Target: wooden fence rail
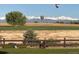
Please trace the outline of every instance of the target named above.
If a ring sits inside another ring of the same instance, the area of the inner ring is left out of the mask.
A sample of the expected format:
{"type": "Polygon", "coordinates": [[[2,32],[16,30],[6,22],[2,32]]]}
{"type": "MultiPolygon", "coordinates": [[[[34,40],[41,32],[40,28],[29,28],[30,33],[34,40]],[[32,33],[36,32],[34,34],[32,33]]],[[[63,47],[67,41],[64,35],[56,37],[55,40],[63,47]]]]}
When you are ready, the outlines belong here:
{"type": "MultiPolygon", "coordinates": [[[[50,47],[50,44],[54,45],[52,44],[60,46],[59,45],[58,43],[63,42],[62,45],[63,47],[67,47],[68,43],[66,42],[72,42],[76,41],[79,42],[79,39],[68,39],[64,38],[63,40],[59,39],[60,40],[29,40],[31,41],[27,40],[26,43],[29,45],[34,44],[38,44],[38,45],[42,44],[41,41],[42,43],[43,41],[43,45],[49,45],[50,47]],[[29,43],[30,43],[31,44],[29,44],[29,43]]],[[[10,43],[14,42],[12,43],[17,42],[22,42],[23,45],[23,40],[9,40],[3,39],[1,40],[0,41],[0,45],[4,46],[5,44],[6,46],[6,42],[10,42],[8,43],[12,42],[10,43]]],[[[75,44],[74,42],[74,44],[79,46],[79,43],[75,44]]],[[[71,45],[73,45],[72,43],[71,45]]],[[[60,45],[61,45],[61,44],[60,43],[60,45]]]]}

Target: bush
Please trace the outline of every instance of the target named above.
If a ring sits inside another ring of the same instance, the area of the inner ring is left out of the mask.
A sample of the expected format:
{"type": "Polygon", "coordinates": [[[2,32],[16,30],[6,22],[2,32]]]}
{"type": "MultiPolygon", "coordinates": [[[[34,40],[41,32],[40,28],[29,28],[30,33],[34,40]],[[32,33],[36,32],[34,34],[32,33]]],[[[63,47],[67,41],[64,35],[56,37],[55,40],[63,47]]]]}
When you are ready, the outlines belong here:
{"type": "Polygon", "coordinates": [[[23,36],[24,36],[24,39],[23,44],[26,44],[26,41],[31,41],[36,40],[36,33],[33,32],[35,31],[29,30],[25,32],[23,36]]]}
{"type": "Polygon", "coordinates": [[[6,44],[5,46],[4,44],[4,48],[14,48],[10,45],[6,44]]]}
{"type": "Polygon", "coordinates": [[[34,23],[38,23],[38,21],[34,21],[34,23]]]}
{"type": "Polygon", "coordinates": [[[18,46],[18,48],[26,48],[28,46],[26,45],[21,44],[16,46],[18,46]]]}

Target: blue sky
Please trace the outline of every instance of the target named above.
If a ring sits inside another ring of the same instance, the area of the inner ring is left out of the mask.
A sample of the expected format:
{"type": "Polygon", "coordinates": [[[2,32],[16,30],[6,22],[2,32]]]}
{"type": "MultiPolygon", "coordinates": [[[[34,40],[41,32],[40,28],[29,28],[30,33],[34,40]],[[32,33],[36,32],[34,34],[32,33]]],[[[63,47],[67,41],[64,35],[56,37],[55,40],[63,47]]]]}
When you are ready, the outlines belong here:
{"type": "Polygon", "coordinates": [[[0,4],[0,17],[4,17],[6,13],[13,11],[21,11],[21,12],[25,14],[23,15],[30,16],[42,16],[40,15],[47,16],[66,16],[70,17],[79,18],[79,4],[72,4],[68,5],[70,4],[59,5],[60,7],[59,8],[55,8],[55,6],[50,4],[0,4]]]}

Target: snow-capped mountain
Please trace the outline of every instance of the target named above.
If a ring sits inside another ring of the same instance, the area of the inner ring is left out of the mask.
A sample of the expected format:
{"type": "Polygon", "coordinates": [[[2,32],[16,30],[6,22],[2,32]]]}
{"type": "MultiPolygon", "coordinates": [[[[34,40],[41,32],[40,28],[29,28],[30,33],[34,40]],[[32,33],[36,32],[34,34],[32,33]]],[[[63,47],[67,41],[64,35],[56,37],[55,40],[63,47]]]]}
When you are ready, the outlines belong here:
{"type": "MultiPolygon", "coordinates": [[[[58,17],[44,17],[44,19],[48,19],[55,20],[79,20],[79,19],[70,17],[62,16],[58,17]]],[[[27,16],[28,19],[40,19],[40,16],[27,16]]]]}
{"type": "MultiPolygon", "coordinates": [[[[70,17],[62,16],[58,17],[44,17],[44,19],[48,19],[55,20],[79,20],[79,19],[70,17]]],[[[40,19],[40,16],[26,16],[29,20],[32,19],[40,19]]],[[[5,17],[0,17],[0,20],[5,20],[5,17]]]]}
{"type": "Polygon", "coordinates": [[[61,16],[56,18],[59,18],[57,19],[64,20],[79,20],[79,19],[70,17],[61,16]]]}
{"type": "Polygon", "coordinates": [[[0,17],[0,23],[5,23],[6,22],[5,17],[0,17]]]}
{"type": "MultiPolygon", "coordinates": [[[[29,22],[38,22],[42,23],[40,22],[47,23],[55,23],[59,22],[70,23],[71,21],[73,22],[76,21],[74,22],[79,22],[79,19],[70,17],[63,16],[57,17],[48,17],[44,16],[44,20],[43,18],[42,20],[40,16],[26,16],[28,20],[26,21],[29,22]]],[[[5,17],[0,17],[0,22],[6,22],[5,17]]]]}
{"type": "Polygon", "coordinates": [[[40,16],[27,16],[28,19],[30,19],[26,22],[36,22],[43,23],[41,22],[46,23],[55,23],[59,22],[63,23],[61,22],[65,23],[78,22],[79,22],[77,18],[68,17],[64,16],[56,17],[46,17],[45,15],[43,19],[42,20],[40,16]]]}
{"type": "Polygon", "coordinates": [[[0,20],[5,20],[5,17],[0,17],[0,20]]]}

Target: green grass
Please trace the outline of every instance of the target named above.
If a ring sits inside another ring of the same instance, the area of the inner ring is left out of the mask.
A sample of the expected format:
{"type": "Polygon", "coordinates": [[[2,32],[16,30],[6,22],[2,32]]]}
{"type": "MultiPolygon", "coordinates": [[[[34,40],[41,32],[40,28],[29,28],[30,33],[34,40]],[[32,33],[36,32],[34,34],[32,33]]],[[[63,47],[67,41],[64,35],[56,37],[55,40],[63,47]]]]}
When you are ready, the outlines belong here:
{"type": "Polygon", "coordinates": [[[78,54],[79,52],[79,48],[58,48],[46,49],[33,48],[19,48],[21,49],[17,48],[19,49],[11,48],[3,48],[1,49],[0,50],[1,51],[5,51],[9,53],[7,54],[78,54]]]}
{"type": "Polygon", "coordinates": [[[5,27],[0,27],[0,30],[79,30],[79,26],[19,26],[11,27],[13,26],[9,27],[3,26],[5,27]]]}

